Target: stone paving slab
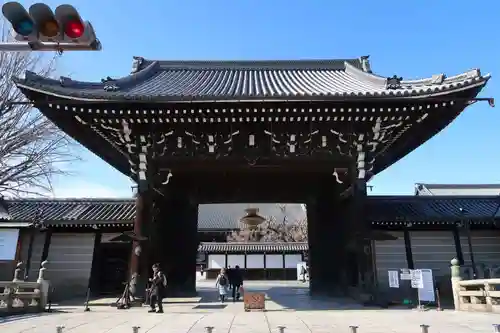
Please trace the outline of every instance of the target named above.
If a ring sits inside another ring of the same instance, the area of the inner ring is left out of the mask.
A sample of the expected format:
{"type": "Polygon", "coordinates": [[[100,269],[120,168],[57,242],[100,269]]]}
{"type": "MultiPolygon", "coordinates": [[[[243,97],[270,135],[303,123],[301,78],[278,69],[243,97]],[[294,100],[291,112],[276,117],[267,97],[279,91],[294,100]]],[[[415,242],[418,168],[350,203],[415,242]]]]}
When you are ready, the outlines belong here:
{"type": "Polygon", "coordinates": [[[310,311],[272,310],[265,312],[244,312],[240,305],[229,304],[225,309],[196,312],[193,307],[165,305],[165,314],[148,314],[146,308],[135,308],[128,310],[117,310],[113,308],[95,307],[91,312],[83,313],[83,306],[65,310],[68,312],[41,315],[36,317],[20,318],[0,324],[0,333],[49,333],[56,332],[56,326],[61,325],[65,326],[64,332],[77,333],[115,333],[132,332],[132,326],[141,326],[140,333],[203,333],[206,326],[214,326],[214,333],[262,333],[277,332],[277,326],[286,326],[286,333],[305,333],[348,332],[350,324],[359,326],[359,333],[421,333],[420,324],[430,324],[429,333],[449,333],[492,332],[492,324],[500,322],[498,314],[445,311],[441,312],[433,311],[422,312],[413,310],[328,310],[310,311]]]}
{"type": "MultiPolygon", "coordinates": [[[[358,333],[421,333],[420,324],[430,325],[429,333],[462,333],[493,332],[492,324],[500,323],[499,314],[446,311],[440,312],[433,310],[426,311],[386,309],[370,309],[348,303],[344,300],[312,300],[301,289],[272,285],[266,291],[261,282],[255,290],[264,290],[271,300],[266,302],[267,312],[244,312],[242,303],[230,303],[221,304],[216,301],[216,293],[209,290],[199,302],[173,303],[165,303],[165,314],[147,314],[148,307],[120,310],[107,306],[91,306],[91,312],[83,312],[83,306],[55,306],[56,313],[6,318],[0,318],[0,333],[55,333],[58,325],[66,326],[63,333],[132,333],[132,326],[141,326],[139,333],[204,333],[207,326],[214,326],[214,333],[278,333],[277,326],[286,326],[285,333],[326,333],[349,332],[349,325],[359,326],[358,333]]],[[[252,286],[247,286],[247,290],[252,290],[252,286]]]]}

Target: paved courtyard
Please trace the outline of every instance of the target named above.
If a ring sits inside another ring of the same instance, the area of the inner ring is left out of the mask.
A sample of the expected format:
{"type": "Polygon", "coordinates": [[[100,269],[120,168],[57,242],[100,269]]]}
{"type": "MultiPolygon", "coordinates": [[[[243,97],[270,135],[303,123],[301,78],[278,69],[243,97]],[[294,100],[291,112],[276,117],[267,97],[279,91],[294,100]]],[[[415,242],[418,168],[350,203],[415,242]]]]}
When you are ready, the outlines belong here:
{"type": "Polygon", "coordinates": [[[253,282],[246,285],[247,290],[261,290],[267,293],[266,312],[244,312],[242,303],[232,303],[220,304],[216,299],[212,281],[199,282],[200,298],[174,299],[167,300],[164,314],[148,314],[146,308],[135,308],[128,310],[120,310],[101,304],[97,300],[91,307],[91,312],[83,312],[82,305],[63,304],[56,306],[56,313],[0,319],[0,332],[7,333],[34,332],[45,333],[56,332],[56,326],[61,325],[65,327],[63,332],[80,333],[113,333],[132,332],[132,326],[140,326],[139,333],[164,333],[205,332],[205,327],[214,326],[214,333],[243,333],[278,332],[277,327],[282,325],[286,327],[285,333],[348,332],[351,324],[359,327],[358,333],[404,333],[421,332],[420,324],[430,325],[429,333],[493,332],[492,324],[500,322],[499,314],[469,313],[449,311],[438,312],[433,310],[423,312],[412,310],[388,310],[365,308],[346,300],[310,300],[307,294],[307,286],[294,282],[253,282]]]}

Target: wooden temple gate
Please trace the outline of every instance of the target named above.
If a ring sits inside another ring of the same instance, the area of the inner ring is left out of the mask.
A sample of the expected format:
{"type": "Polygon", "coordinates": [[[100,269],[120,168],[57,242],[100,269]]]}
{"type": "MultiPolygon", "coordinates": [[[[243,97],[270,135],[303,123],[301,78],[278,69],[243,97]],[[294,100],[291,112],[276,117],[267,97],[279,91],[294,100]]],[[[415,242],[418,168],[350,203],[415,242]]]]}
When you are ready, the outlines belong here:
{"type": "Polygon", "coordinates": [[[424,80],[404,80],[396,76],[388,78],[372,74],[367,57],[348,60],[307,61],[150,61],[135,57],[132,75],[121,79],[106,78],[100,83],[77,82],[67,78],[53,80],[27,73],[26,78],[16,80],[17,85],[36,106],[62,129],[120,171],[131,176],[138,186],[134,229],[136,236],[149,239],[134,244],[131,269],[144,282],[152,263],[159,262],[168,275],[171,292],[178,294],[195,293],[195,273],[197,250],[197,208],[199,204],[233,202],[306,202],[309,228],[309,252],[311,287],[313,293],[341,291],[361,274],[373,272],[365,244],[370,226],[365,213],[366,183],[372,176],[388,167],[427,140],[451,122],[477,95],[489,78],[475,70],[450,78],[440,74],[424,80]]]}

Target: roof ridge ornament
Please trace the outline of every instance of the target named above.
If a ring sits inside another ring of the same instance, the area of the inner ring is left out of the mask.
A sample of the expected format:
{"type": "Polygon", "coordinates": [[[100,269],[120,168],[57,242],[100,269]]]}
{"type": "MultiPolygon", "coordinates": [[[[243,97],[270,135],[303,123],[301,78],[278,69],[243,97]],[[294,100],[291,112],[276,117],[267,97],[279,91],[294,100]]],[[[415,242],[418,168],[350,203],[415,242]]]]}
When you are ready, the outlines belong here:
{"type": "Polygon", "coordinates": [[[446,79],[446,75],[442,73],[440,74],[436,74],[432,75],[430,82],[433,85],[437,85],[442,84],[445,79],[446,79]]]}
{"type": "Polygon", "coordinates": [[[73,81],[70,77],[62,76],[60,76],[59,81],[60,85],[63,87],[67,85],[67,84],[71,84],[73,81]]]}
{"type": "Polygon", "coordinates": [[[131,73],[132,74],[139,72],[143,63],[145,60],[143,57],[135,56],[133,57],[133,61],[131,73]]]}
{"type": "Polygon", "coordinates": [[[397,75],[393,75],[392,77],[388,77],[386,81],[386,89],[396,90],[397,89],[401,89],[402,87],[401,83],[403,79],[402,77],[398,77],[397,75]]]}
{"type": "Polygon", "coordinates": [[[101,83],[104,84],[103,89],[104,90],[108,92],[118,91],[120,89],[118,85],[115,83],[117,80],[118,79],[114,79],[109,76],[108,76],[105,78],[101,79],[101,83]]]}
{"type": "Polygon", "coordinates": [[[372,73],[371,66],[369,60],[370,55],[365,55],[367,56],[361,56],[360,58],[361,66],[363,71],[368,73],[372,73]]]}

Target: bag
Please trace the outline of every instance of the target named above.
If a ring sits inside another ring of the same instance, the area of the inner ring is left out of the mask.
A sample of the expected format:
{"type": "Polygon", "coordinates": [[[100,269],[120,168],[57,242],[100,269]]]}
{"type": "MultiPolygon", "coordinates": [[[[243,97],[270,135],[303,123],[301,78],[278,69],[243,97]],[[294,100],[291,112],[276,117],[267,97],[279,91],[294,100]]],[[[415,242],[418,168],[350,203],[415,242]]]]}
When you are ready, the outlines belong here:
{"type": "Polygon", "coordinates": [[[163,287],[167,287],[167,281],[166,277],[163,273],[159,273],[161,280],[162,278],[162,283],[163,287]]]}
{"type": "Polygon", "coordinates": [[[227,280],[225,276],[221,276],[221,278],[219,280],[219,285],[224,286],[227,284],[227,280]]]}

